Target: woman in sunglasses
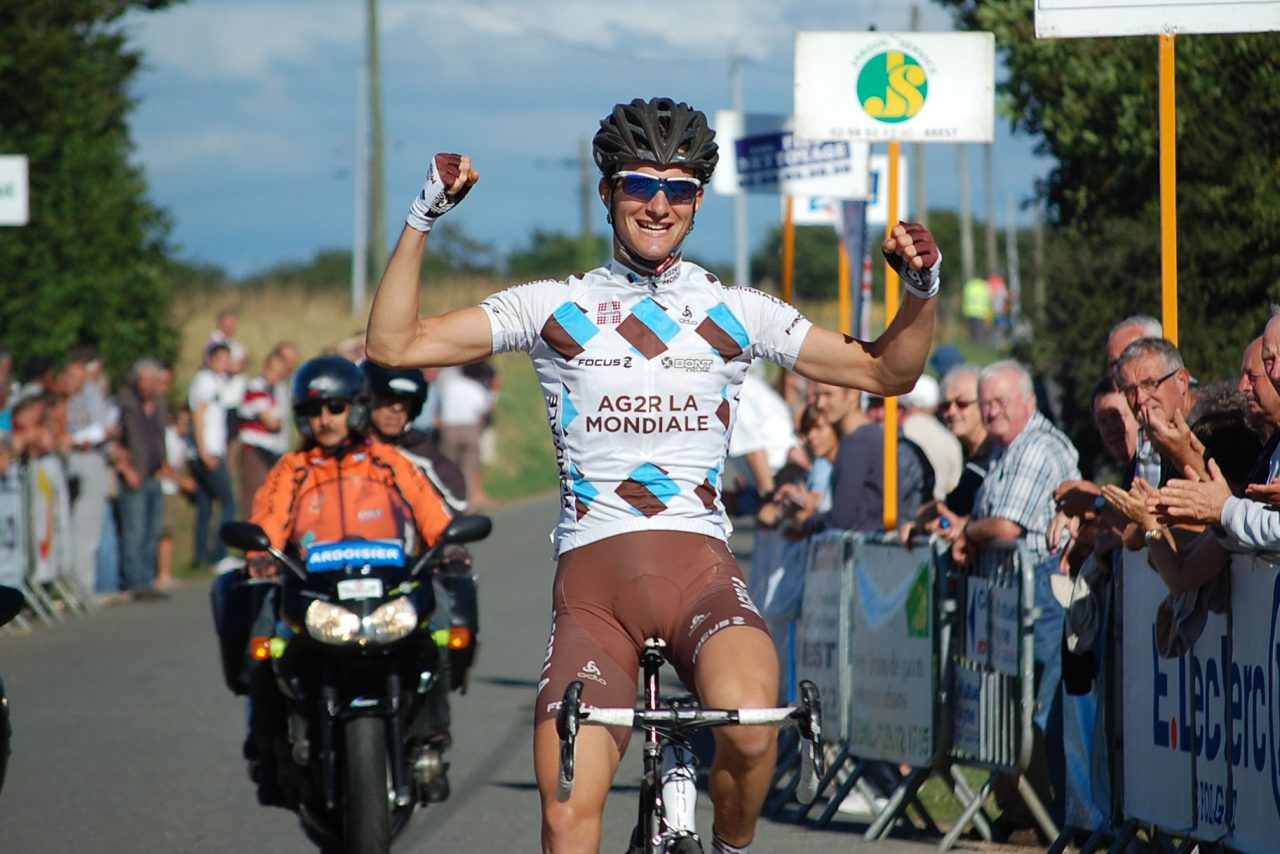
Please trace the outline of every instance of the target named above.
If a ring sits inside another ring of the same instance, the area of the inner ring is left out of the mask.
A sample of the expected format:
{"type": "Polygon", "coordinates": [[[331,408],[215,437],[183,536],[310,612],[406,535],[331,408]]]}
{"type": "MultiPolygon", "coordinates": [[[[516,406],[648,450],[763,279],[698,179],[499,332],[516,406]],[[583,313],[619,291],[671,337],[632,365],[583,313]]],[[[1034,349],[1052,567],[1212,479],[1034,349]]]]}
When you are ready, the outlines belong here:
{"type": "MultiPolygon", "coordinates": [[[[555,799],[559,746],[554,717],[567,684],[589,673],[582,702],[601,707],[634,703],[641,646],[646,637],[662,636],[681,680],[708,706],[770,707],[778,694],[779,668],[773,644],[727,544],[730,525],[720,496],[721,477],[741,384],[751,362],[761,356],[816,381],[889,394],[906,393],[919,375],[931,344],[940,258],[932,235],[919,224],[898,224],[882,247],[908,289],[901,311],[880,340],[864,343],[813,325],[792,306],[760,291],[726,285],[681,254],[720,154],[704,113],[667,98],[618,103],[599,124],[592,150],[601,175],[597,190],[613,232],[613,256],[605,266],[563,280],[531,283],[495,294],[477,306],[419,318],[419,272],[433,222],[460,202],[480,177],[467,156],[436,154],[374,299],[366,346],[370,359],[391,366],[460,365],[513,349],[529,352],[543,388],[562,478],[561,515],[553,537],[557,562],[551,633],[535,706],[535,768],[542,800],[542,849],[557,852],[599,850],[604,800],[631,732],[592,727],[582,731],[573,796],[562,804],[555,799]]],[[[776,734],[766,727],[719,728],[711,782],[715,852],[747,851],[774,768],[776,734]]]]}

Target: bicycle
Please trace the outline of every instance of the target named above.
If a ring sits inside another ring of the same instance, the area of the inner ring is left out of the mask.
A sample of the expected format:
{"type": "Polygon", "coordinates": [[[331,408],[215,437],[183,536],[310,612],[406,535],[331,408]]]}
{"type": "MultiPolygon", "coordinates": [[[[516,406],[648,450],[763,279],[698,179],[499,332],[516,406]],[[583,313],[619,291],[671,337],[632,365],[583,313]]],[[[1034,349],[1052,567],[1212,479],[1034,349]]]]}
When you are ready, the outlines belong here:
{"type": "Polygon", "coordinates": [[[659,677],[665,641],[647,638],[642,657],[644,702],[634,708],[605,708],[581,705],[582,681],[573,681],[566,689],[556,724],[561,744],[557,799],[565,802],[572,794],[577,734],[582,724],[643,728],[645,735],[638,819],[627,854],[702,854],[703,848],[695,829],[696,761],[689,739],[694,729],[726,725],[795,725],[800,733],[801,777],[796,796],[804,804],[816,798],[818,781],[825,771],[821,743],[821,711],[818,690],[811,681],[800,682],[800,701],[797,706],[757,709],[717,709],[700,707],[691,698],[662,702],[659,695],[659,677]]]}

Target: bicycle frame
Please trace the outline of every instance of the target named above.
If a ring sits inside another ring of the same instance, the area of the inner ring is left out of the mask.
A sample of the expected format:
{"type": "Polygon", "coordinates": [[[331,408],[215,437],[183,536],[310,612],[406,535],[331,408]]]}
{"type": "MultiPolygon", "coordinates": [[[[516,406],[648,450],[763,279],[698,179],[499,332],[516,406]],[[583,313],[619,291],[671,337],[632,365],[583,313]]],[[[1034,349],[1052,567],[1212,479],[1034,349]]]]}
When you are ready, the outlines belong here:
{"type": "Polygon", "coordinates": [[[664,702],[660,697],[659,678],[665,644],[661,639],[648,639],[642,657],[644,702],[635,708],[603,708],[581,705],[582,682],[576,680],[567,687],[557,719],[557,729],[561,742],[560,771],[556,798],[565,802],[572,794],[577,732],[582,724],[637,727],[645,732],[642,779],[640,785],[638,823],[633,834],[631,851],[646,854],[702,850],[693,825],[696,769],[687,739],[695,728],[731,725],[797,726],[801,736],[802,778],[797,797],[806,804],[816,796],[817,782],[824,772],[821,745],[821,711],[817,688],[809,681],[800,682],[801,701],[798,706],[760,709],[704,709],[694,703],[664,702]],[[667,800],[686,797],[690,800],[671,811],[667,800]]]}

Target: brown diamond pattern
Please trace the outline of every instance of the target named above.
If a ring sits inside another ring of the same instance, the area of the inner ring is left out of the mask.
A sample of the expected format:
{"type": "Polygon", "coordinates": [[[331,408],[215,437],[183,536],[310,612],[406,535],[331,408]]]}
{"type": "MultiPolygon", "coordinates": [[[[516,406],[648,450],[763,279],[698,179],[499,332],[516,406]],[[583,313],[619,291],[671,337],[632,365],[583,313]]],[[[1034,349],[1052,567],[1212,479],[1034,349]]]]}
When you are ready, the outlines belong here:
{"type": "Polygon", "coordinates": [[[657,515],[666,509],[666,505],[662,502],[640,482],[633,479],[627,479],[616,488],[615,493],[645,516],[650,517],[657,515]]]}
{"type": "Polygon", "coordinates": [[[713,347],[723,360],[727,362],[738,357],[743,351],[735,339],[708,317],[695,329],[696,333],[709,343],[713,347]]]}
{"type": "Polygon", "coordinates": [[[651,359],[668,349],[667,345],[644,323],[634,315],[630,315],[616,327],[616,331],[630,344],[647,359],[651,359]]]}

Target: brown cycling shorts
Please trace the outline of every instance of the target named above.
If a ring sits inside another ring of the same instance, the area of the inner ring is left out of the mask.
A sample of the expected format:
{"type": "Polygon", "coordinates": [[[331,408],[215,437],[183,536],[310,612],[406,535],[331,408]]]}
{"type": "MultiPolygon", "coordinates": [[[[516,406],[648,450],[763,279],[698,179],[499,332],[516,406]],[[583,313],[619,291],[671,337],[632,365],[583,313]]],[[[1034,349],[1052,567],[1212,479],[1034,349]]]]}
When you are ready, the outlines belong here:
{"type": "MultiPolygon", "coordinates": [[[[700,534],[674,531],[647,531],[617,535],[569,551],[559,558],[553,593],[553,620],[539,683],[535,723],[555,718],[568,683],[583,682],[583,704],[604,707],[632,707],[636,703],[640,660],[646,638],[660,638],[666,641],[666,656],[686,687],[693,688],[693,675],[699,652],[710,637],[729,626],[748,626],[768,634],[768,630],[750,596],[736,560],[723,541],[700,534]]],[[[630,733],[609,729],[621,751],[630,733]]]]}

